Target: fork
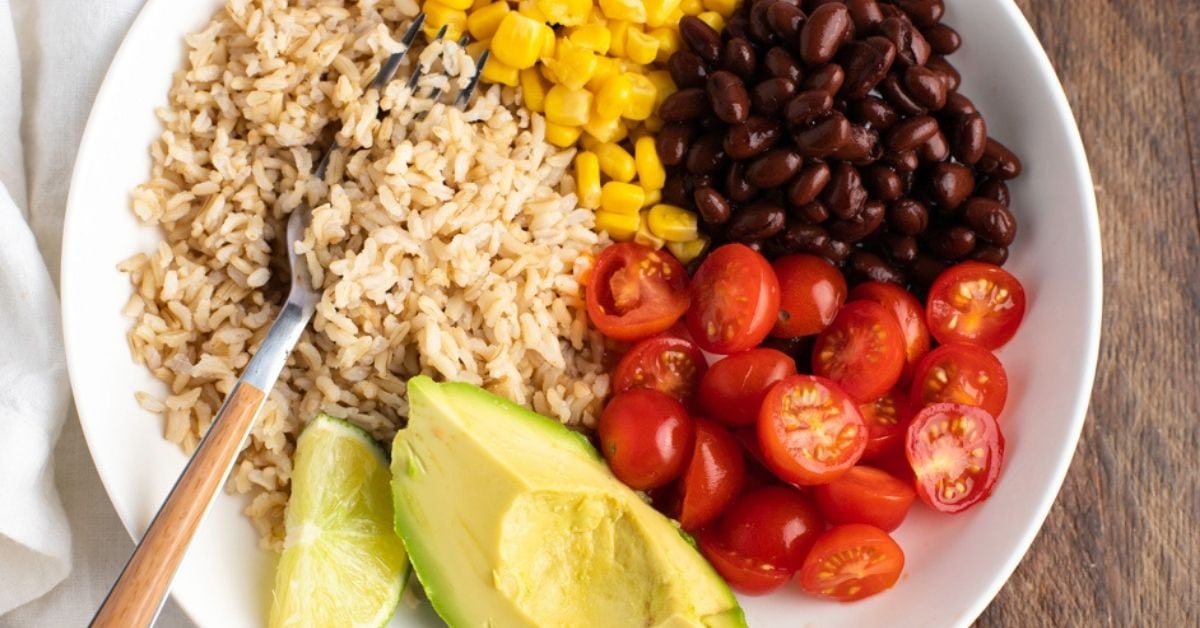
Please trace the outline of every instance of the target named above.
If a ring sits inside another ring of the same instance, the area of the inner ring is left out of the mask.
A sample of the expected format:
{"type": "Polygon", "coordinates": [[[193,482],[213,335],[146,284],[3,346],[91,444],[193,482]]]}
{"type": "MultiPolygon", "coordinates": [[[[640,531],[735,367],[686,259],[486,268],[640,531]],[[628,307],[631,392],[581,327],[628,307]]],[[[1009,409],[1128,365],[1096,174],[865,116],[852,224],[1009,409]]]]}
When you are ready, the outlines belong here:
{"type": "MultiPolygon", "coordinates": [[[[304,202],[289,215],[284,242],[291,274],[290,292],[266,336],[218,411],[217,415],[89,625],[96,627],[150,627],[159,613],[173,579],[194,536],[232,470],[237,455],[243,449],[261,411],[288,358],[314,314],[322,293],[314,289],[306,261],[295,252],[295,243],[302,239],[311,222],[311,207],[304,202]]],[[[368,88],[382,91],[392,79],[424,23],[425,14],[417,15],[402,39],[403,49],[389,56],[368,88]]],[[[453,102],[456,107],[465,107],[475,89],[490,52],[485,49],[477,62],[475,73],[453,102]]],[[[313,176],[323,179],[331,156],[339,148],[335,141],[323,152],[313,176]]],[[[407,85],[415,90],[423,69],[418,63],[407,85]]],[[[437,101],[443,90],[434,88],[427,97],[437,101]]],[[[441,41],[447,32],[444,25],[432,40],[441,41]]]]}

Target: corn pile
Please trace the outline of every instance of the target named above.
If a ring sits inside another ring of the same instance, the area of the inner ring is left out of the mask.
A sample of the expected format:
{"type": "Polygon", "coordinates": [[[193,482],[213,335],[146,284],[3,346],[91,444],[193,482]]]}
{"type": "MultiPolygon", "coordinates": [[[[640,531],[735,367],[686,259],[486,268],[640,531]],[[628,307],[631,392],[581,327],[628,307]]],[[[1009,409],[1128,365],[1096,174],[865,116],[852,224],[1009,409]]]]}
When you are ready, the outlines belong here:
{"type": "Polygon", "coordinates": [[[473,41],[468,47],[474,57],[489,48],[492,54],[482,73],[485,81],[520,88],[526,108],[545,115],[547,140],[560,147],[581,146],[574,164],[580,205],[596,210],[596,225],[618,241],[633,239],[656,249],[665,246],[684,264],[700,255],[708,241],[699,232],[695,213],[660,202],[666,174],[655,147],[654,135],[664,124],[655,114],[662,101],[676,89],[663,64],[681,46],[677,23],[685,15],[695,15],[720,32],[740,0],[523,0],[516,2],[477,0],[425,0],[426,32],[431,35],[446,25],[448,38],[455,39],[468,32],[473,41]]]}

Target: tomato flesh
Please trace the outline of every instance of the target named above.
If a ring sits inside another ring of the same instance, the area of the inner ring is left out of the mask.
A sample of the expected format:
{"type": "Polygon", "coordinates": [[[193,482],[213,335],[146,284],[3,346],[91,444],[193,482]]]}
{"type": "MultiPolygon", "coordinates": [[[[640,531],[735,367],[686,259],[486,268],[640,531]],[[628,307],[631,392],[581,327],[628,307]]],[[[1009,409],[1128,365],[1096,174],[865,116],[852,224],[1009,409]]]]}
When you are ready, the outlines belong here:
{"type": "Polygon", "coordinates": [[[752,425],[757,419],[758,411],[767,392],[774,383],[796,373],[795,361],[789,356],[773,349],[758,348],[730,355],[714,363],[701,379],[699,389],[699,403],[706,415],[732,427],[752,425]]]}
{"type": "Polygon", "coordinates": [[[932,284],[927,301],[927,315],[928,325],[934,337],[942,344],[959,342],[976,344],[990,350],[997,349],[1007,343],[1016,333],[1024,316],[1026,305],[1024,288],[1016,277],[997,266],[981,262],[969,261],[952,266],[941,274],[932,284]]]}
{"type": "Polygon", "coordinates": [[[905,559],[901,547],[884,531],[866,524],[848,524],[835,527],[824,533],[815,543],[800,572],[799,581],[801,588],[810,594],[845,602],[858,600],[891,588],[898,579],[903,569],[905,559]]]}
{"type": "Polygon", "coordinates": [[[810,498],[796,488],[774,484],[757,488],[742,495],[731,505],[721,520],[719,528],[721,540],[734,551],[753,560],[786,570],[791,574],[800,568],[812,545],[824,529],[824,521],[810,498]]]}
{"type": "Polygon", "coordinates": [[[924,309],[919,301],[910,292],[894,284],[879,282],[868,282],[859,285],[850,294],[850,299],[872,301],[881,305],[895,316],[904,340],[906,361],[901,377],[901,381],[908,381],[916,365],[930,350],[931,342],[924,309]]]}
{"type": "Polygon", "coordinates": [[[689,302],[686,271],[673,256],[634,242],[624,242],[610,245],[602,251],[597,259],[588,281],[585,293],[588,314],[596,328],[610,338],[625,341],[634,341],[649,337],[668,329],[687,311],[689,302]]]}
{"type": "Polygon", "coordinates": [[[991,493],[999,476],[1003,460],[1005,443],[997,422],[990,413],[978,407],[961,404],[936,404],[927,407],[917,414],[908,428],[905,452],[916,478],[917,494],[925,503],[936,510],[948,513],[960,512],[986,499],[991,493]]]}
{"type": "Polygon", "coordinates": [[[897,384],[905,363],[903,337],[895,317],[882,306],[872,301],[852,301],[843,307],[831,325],[818,336],[813,349],[812,365],[814,374],[830,378],[861,403],[869,402],[881,396],[897,384]]]}
{"type": "Polygon", "coordinates": [[[709,420],[697,418],[695,422],[695,446],[680,482],[676,518],[685,530],[697,530],[716,520],[740,492],[745,482],[745,462],[739,444],[728,430],[709,420]]]}
{"type": "Polygon", "coordinates": [[[685,408],[676,400],[660,392],[647,389],[635,389],[616,395],[606,406],[598,421],[598,433],[601,450],[615,476],[631,488],[645,490],[662,486],[672,481],[682,473],[695,440],[695,427],[685,408]]]}
{"type": "Polygon", "coordinates": [[[720,541],[715,533],[706,530],[700,532],[696,538],[701,552],[714,568],[729,585],[740,593],[751,595],[761,595],[777,589],[787,582],[794,572],[753,560],[740,554],[720,541]]]}
{"type": "Polygon", "coordinates": [[[660,391],[688,405],[694,401],[698,385],[707,369],[707,361],[698,347],[690,341],[674,337],[658,336],[640,342],[630,349],[622,358],[613,373],[613,389],[617,393],[636,388],[646,388],[660,391]]]}
{"type": "Polygon", "coordinates": [[[1006,371],[1000,361],[988,351],[977,346],[965,344],[948,344],[937,348],[926,356],[915,370],[911,397],[917,405],[923,406],[939,403],[958,403],[978,406],[998,418],[1006,403],[1008,387],[1006,371]]]}
{"type": "Polygon", "coordinates": [[[784,481],[799,485],[815,485],[832,481],[856,464],[865,449],[867,438],[866,427],[855,403],[833,382],[825,378],[805,375],[795,375],[778,382],[771,388],[763,402],[758,421],[758,435],[764,461],[773,472],[784,481]]]}
{"type": "Polygon", "coordinates": [[[727,244],[716,249],[707,257],[693,275],[690,294],[691,304],[686,317],[688,328],[696,342],[703,350],[718,354],[730,354],[756,347],[766,337],[777,318],[779,307],[779,284],[771,267],[763,256],[743,244],[727,244]]]}
{"type": "Polygon", "coordinates": [[[898,387],[890,391],[873,402],[859,405],[859,410],[867,427],[868,439],[863,455],[864,460],[874,459],[897,449],[903,441],[905,431],[913,412],[906,390],[898,387]]]}
{"type": "Polygon", "coordinates": [[[779,317],[771,332],[772,337],[791,338],[817,334],[829,325],[846,299],[847,288],[843,275],[837,268],[821,257],[809,255],[789,255],[777,259],[772,265],[778,280],[781,292],[779,317]]]}
{"type": "Polygon", "coordinates": [[[822,514],[830,524],[865,523],[889,532],[896,529],[906,517],[917,495],[910,485],[879,469],[861,465],[853,468],[839,478],[828,484],[815,487],[814,496],[822,514]]]}

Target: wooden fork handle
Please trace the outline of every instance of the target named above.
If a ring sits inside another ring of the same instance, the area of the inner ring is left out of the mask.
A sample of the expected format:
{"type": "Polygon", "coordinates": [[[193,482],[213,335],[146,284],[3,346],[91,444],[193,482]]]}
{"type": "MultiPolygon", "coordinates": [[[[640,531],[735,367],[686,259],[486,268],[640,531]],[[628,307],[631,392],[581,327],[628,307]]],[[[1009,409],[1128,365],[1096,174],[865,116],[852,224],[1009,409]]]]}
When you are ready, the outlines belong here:
{"type": "Polygon", "coordinates": [[[190,541],[222,486],[265,399],[264,390],[240,380],[225,402],[209,430],[154,519],[91,623],[92,627],[133,628],[150,626],[155,619],[190,541]]]}

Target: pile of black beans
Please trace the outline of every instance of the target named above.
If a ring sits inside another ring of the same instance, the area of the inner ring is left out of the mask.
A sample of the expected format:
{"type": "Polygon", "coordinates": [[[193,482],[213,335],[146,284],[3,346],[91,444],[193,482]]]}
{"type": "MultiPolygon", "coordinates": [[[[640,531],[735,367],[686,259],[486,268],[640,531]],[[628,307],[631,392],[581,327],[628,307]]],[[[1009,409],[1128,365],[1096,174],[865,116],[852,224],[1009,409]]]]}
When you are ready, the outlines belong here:
{"type": "Polygon", "coordinates": [[[668,69],[679,90],[665,99],[658,113],[666,123],[656,138],[660,158],[669,167],[663,201],[697,210],[703,230],[717,244],[741,241],[771,258],[792,253],[817,254],[840,266],[852,282],[872,280],[902,284],[922,292],[949,263],[970,258],[1003,265],[1017,230],[1006,182],[1021,173],[1021,162],[1013,152],[988,135],[985,120],[969,98],[957,92],[961,76],[945,58],[961,46],[961,35],[942,22],[943,0],[747,0],[720,34],[698,18],[686,17],[679,23],[684,46],[668,59],[668,69]]]}

